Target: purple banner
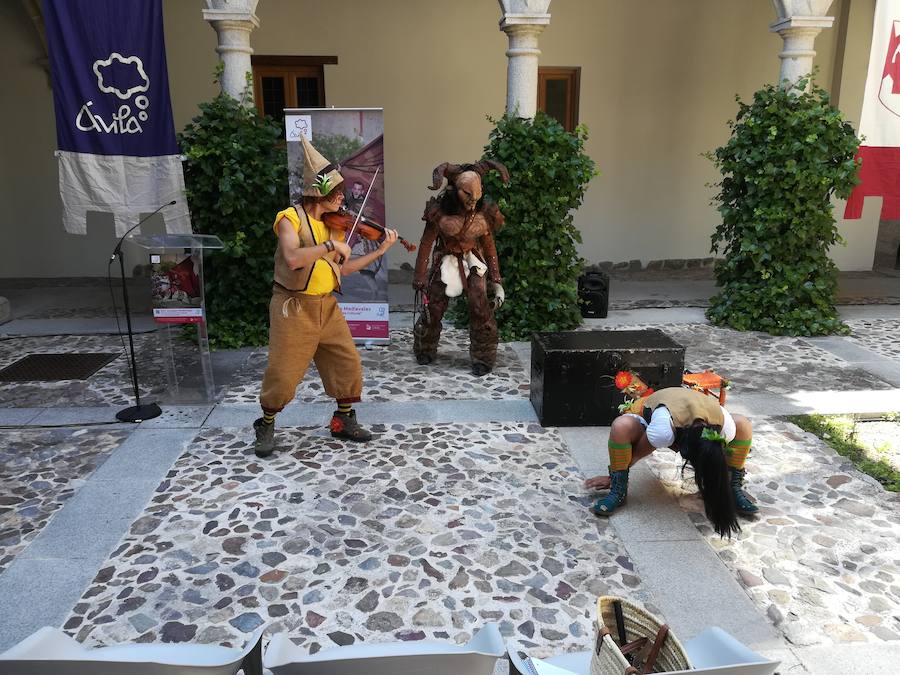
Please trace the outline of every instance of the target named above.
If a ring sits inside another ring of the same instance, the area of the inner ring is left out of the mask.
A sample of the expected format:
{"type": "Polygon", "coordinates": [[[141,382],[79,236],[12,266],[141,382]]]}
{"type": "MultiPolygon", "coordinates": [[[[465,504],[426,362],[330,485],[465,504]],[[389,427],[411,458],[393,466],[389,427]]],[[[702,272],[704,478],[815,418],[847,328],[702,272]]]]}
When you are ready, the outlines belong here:
{"type": "Polygon", "coordinates": [[[161,0],[44,0],[44,18],[52,73],[58,144],[60,150],[81,153],[143,157],[178,154],[171,108],[166,62],[161,0]]]}

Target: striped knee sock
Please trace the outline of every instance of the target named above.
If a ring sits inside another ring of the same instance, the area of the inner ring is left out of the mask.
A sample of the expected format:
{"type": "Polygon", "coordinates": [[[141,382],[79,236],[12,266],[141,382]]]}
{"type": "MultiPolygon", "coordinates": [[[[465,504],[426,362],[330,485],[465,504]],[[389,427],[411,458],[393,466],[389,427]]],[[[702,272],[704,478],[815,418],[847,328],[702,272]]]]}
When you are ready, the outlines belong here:
{"type": "Polygon", "coordinates": [[[270,413],[264,412],[263,417],[263,423],[269,425],[274,424],[276,413],[270,413]]]}
{"type": "Polygon", "coordinates": [[[632,457],[632,445],[628,443],[620,443],[608,441],[608,449],[610,461],[610,471],[617,471],[627,470],[630,465],[632,457]]]}
{"type": "Polygon", "coordinates": [[[726,463],[729,468],[738,469],[743,469],[747,457],[751,449],[752,440],[734,440],[729,443],[725,451],[726,455],[726,463]]]}
{"type": "Polygon", "coordinates": [[[352,403],[342,403],[338,402],[337,405],[338,412],[342,414],[349,414],[352,409],[352,403]]]}

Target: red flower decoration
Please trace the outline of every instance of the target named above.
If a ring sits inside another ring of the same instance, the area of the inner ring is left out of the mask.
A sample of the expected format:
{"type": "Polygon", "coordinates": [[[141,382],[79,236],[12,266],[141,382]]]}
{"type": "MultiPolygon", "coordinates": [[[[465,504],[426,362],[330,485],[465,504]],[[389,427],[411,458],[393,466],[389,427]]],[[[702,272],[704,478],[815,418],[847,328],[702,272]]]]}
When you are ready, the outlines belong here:
{"type": "Polygon", "coordinates": [[[619,371],[616,375],[614,379],[614,384],[619,390],[623,390],[631,384],[633,380],[633,373],[626,371],[619,371]]]}
{"type": "Polygon", "coordinates": [[[654,389],[652,388],[648,388],[644,394],[645,397],[648,397],[654,393],[654,389]]]}

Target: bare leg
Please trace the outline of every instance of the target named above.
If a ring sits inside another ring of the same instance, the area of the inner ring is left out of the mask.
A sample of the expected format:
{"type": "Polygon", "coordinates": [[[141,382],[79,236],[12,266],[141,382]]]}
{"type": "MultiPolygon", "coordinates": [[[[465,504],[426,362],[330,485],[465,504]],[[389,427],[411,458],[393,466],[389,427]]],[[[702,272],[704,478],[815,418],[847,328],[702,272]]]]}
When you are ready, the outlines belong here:
{"type": "Polygon", "coordinates": [[[754,503],[743,489],[743,482],[745,473],[744,465],[752,445],[752,426],[750,420],[742,415],[733,415],[736,427],[736,436],[728,445],[726,449],[726,462],[729,468],[730,480],[738,512],[744,515],[753,515],[759,511],[759,507],[754,503]]]}
{"type": "MultiPolygon", "coordinates": [[[[655,449],[647,439],[645,427],[640,421],[633,417],[627,416],[620,416],[613,421],[610,432],[610,441],[616,443],[628,443],[632,445],[632,459],[629,466],[633,466],[636,462],[652,453],[655,449]]],[[[584,484],[586,489],[601,490],[609,490],[611,480],[609,476],[599,475],[587,479],[584,484]]]]}
{"type": "Polygon", "coordinates": [[[749,419],[742,415],[736,414],[732,414],[736,427],[736,432],[735,441],[747,441],[752,440],[752,425],[749,419]]]}

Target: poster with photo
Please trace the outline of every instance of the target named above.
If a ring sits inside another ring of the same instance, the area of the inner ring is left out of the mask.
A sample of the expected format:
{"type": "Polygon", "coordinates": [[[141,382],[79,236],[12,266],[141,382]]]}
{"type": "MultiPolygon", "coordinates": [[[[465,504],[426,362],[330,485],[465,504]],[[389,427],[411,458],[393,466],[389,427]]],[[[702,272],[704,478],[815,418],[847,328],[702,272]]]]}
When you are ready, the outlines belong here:
{"type": "Polygon", "coordinates": [[[154,321],[158,323],[199,323],[203,321],[202,292],[198,262],[193,254],[186,253],[151,254],[151,297],[154,321]]]}
{"type": "MultiPolygon", "coordinates": [[[[326,158],[337,166],[344,179],[345,208],[362,215],[380,224],[386,224],[385,206],[383,136],[383,110],[374,108],[345,109],[330,108],[326,109],[285,109],[285,127],[291,200],[295,204],[301,201],[303,162],[303,147],[300,141],[301,134],[326,158]]],[[[387,342],[389,337],[388,272],[388,253],[374,261],[370,266],[342,279],[342,294],[338,299],[354,339],[361,342],[387,342]]],[[[379,242],[365,239],[355,234],[348,240],[354,256],[362,256],[378,248],[379,242]]]]}

